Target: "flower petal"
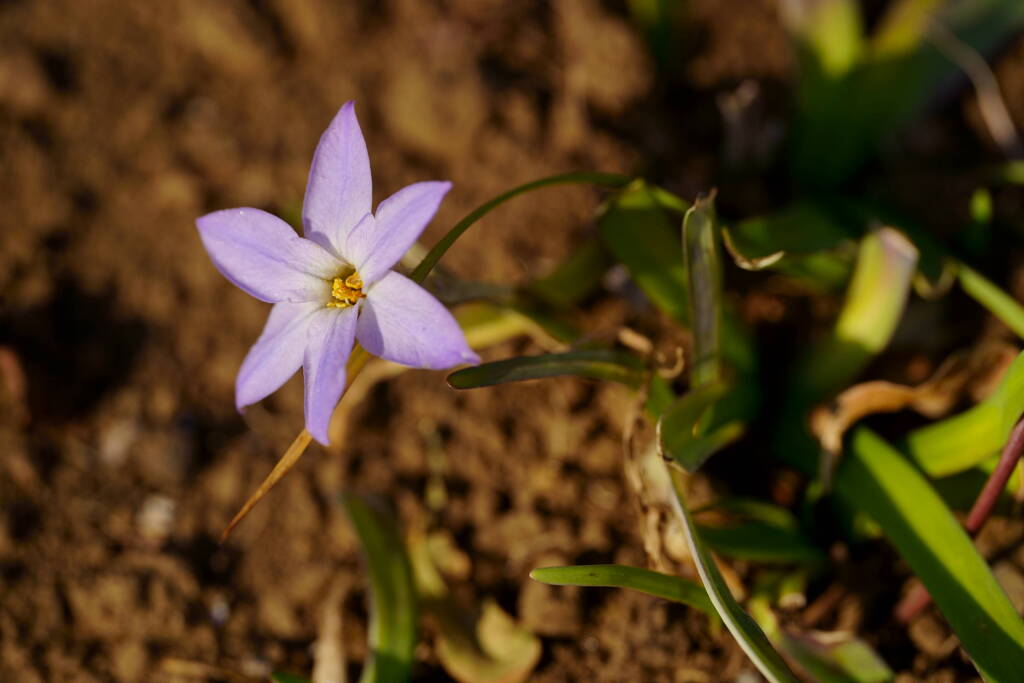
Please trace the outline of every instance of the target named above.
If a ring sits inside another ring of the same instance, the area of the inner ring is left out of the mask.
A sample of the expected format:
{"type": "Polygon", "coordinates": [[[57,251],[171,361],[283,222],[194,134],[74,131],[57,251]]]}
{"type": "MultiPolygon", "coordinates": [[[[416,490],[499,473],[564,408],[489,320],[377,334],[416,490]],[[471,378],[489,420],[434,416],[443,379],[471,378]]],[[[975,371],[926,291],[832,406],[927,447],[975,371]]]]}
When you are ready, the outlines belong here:
{"type": "Polygon", "coordinates": [[[266,212],[252,208],[237,208],[214,212],[201,217],[196,222],[202,241],[213,263],[226,278],[251,296],[270,303],[322,300],[330,292],[323,282],[337,274],[339,261],[318,245],[297,235],[286,222],[266,212]]]}
{"type": "Polygon", "coordinates": [[[307,342],[309,324],[314,313],[323,309],[322,304],[315,302],[301,303],[279,303],[274,305],[261,335],[247,355],[239,371],[236,382],[236,404],[239,412],[246,406],[256,403],[277,390],[301,367],[307,342]]]}
{"type": "Polygon", "coordinates": [[[353,348],[359,305],[340,310],[324,308],[313,316],[309,329],[308,340],[303,365],[305,388],[305,412],[306,428],[315,439],[322,444],[327,445],[330,420],[344,390],[346,379],[346,363],[353,348]]]}
{"type": "Polygon", "coordinates": [[[462,331],[452,315],[437,299],[411,280],[393,271],[382,278],[368,291],[358,323],[357,334],[360,343],[372,354],[403,365],[435,369],[442,369],[465,363],[479,363],[479,357],[469,348],[462,331]]]}
{"type": "Polygon", "coordinates": [[[378,205],[374,221],[362,223],[349,234],[341,253],[359,272],[364,284],[372,284],[385,275],[413,244],[433,217],[445,195],[451,187],[451,182],[432,181],[412,184],[400,190],[378,205]]]}
{"type": "Polygon", "coordinates": [[[350,101],[342,107],[322,136],[313,157],[303,205],[303,221],[305,236],[332,250],[338,256],[348,234],[372,208],[372,181],[367,148],[356,117],[354,103],[350,101]]]}

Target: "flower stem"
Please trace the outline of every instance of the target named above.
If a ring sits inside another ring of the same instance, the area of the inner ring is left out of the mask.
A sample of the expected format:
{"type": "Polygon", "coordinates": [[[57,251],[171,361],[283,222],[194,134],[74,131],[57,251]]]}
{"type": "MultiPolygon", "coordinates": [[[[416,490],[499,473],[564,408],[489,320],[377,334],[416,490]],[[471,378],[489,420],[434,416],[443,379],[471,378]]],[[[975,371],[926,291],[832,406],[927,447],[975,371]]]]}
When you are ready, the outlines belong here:
{"type": "MultiPolygon", "coordinates": [[[[294,439],[291,444],[269,474],[256,490],[243,505],[222,532],[219,542],[223,544],[236,526],[242,521],[255,506],[296,464],[312,441],[312,435],[304,428],[294,439]]],[[[345,389],[345,394],[358,375],[366,365],[370,356],[362,347],[356,344],[349,358],[347,369],[348,380],[345,389]]]]}
{"type": "Polygon", "coordinates": [[[295,438],[292,443],[270,473],[239,510],[223,531],[220,538],[220,543],[224,543],[234,528],[251,510],[293,467],[305,451],[312,439],[311,434],[304,428],[295,438]]]}
{"type": "Polygon", "coordinates": [[[563,184],[592,184],[612,188],[622,187],[630,181],[628,177],[607,173],[583,171],[556,175],[539,179],[514,188],[486,202],[467,215],[436,243],[410,275],[410,279],[418,283],[422,282],[445,253],[464,232],[482,217],[505,202],[521,194],[544,187],[563,184]]]}

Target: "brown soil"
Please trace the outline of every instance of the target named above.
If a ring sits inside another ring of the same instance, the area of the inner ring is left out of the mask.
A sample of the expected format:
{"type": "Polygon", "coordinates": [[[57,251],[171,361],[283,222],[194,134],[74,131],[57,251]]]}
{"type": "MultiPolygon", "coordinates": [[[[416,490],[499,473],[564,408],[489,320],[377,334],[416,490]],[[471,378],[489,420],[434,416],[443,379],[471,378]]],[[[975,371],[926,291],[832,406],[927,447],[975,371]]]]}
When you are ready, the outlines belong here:
{"type": "MultiPolygon", "coordinates": [[[[630,398],[617,390],[566,380],[463,393],[448,389],[440,373],[410,372],[377,385],[352,415],[346,443],[327,450],[316,447],[221,548],[216,536],[302,425],[299,379],[242,417],[233,408],[233,374],[264,321],[267,307],[232,287],[209,264],[193,226],[194,217],[213,209],[248,205],[288,214],[300,205],[311,153],[324,126],[342,103],[355,98],[372,157],[378,199],[414,180],[449,177],[456,185],[424,239],[428,244],[470,208],[516,183],[567,169],[644,170],[689,196],[713,183],[723,140],[714,94],[750,76],[776,100],[790,64],[770,0],[693,1],[700,29],[680,77],[690,101],[665,107],[650,59],[616,3],[581,0],[509,3],[496,0],[349,2],[271,0],[150,3],[0,0],[0,309],[0,681],[183,681],[159,669],[166,657],[256,674],[273,666],[307,672],[325,597],[336,580],[351,588],[344,609],[345,648],[354,671],[365,655],[364,580],[357,545],[336,499],[341,489],[378,494],[396,507],[407,529],[447,529],[472,563],[458,594],[468,602],[491,596],[544,639],[544,655],[531,681],[730,681],[753,669],[728,636],[694,613],[631,592],[554,590],[527,580],[528,570],[544,564],[602,562],[646,564],[635,507],[623,478],[620,436],[630,398]],[[444,504],[428,509],[425,494],[442,480],[444,504]]],[[[516,283],[548,270],[589,230],[597,198],[591,191],[564,188],[512,204],[464,236],[444,263],[465,278],[516,283]]],[[[910,679],[952,680],[968,671],[941,622],[930,614],[909,634],[890,626],[871,638],[910,679]]],[[[770,204],[768,187],[737,181],[734,202],[751,208],[770,204]]],[[[419,651],[418,680],[447,680],[428,642],[419,651]]],[[[605,302],[591,312],[608,335],[627,313],[622,303],[605,302]]],[[[907,572],[886,555],[869,568],[904,582],[907,572]]],[[[1019,554],[1006,560],[1006,580],[1023,583],[1019,554]]],[[[869,623],[888,623],[884,605],[860,609],[869,623]]],[[[487,352],[492,359],[534,349],[519,343],[487,352]]]]}

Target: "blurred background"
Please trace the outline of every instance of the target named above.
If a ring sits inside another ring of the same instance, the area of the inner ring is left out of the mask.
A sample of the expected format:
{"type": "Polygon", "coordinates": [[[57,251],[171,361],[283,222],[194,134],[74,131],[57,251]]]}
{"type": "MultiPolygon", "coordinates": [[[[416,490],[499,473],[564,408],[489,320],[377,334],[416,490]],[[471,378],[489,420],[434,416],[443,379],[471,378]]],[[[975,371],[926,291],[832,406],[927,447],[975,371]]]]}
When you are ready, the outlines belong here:
{"type": "MultiPolygon", "coordinates": [[[[221,547],[218,534],[303,425],[300,378],[241,417],[234,409],[233,378],[269,307],[236,290],[209,264],[192,222],[203,212],[242,205],[297,215],[315,142],[339,106],[354,99],[370,152],[377,201],[414,180],[451,179],[455,185],[423,240],[429,245],[471,208],[518,183],[556,172],[583,169],[643,174],[686,198],[717,185],[723,214],[748,215],[779,205],[788,191],[768,169],[785,135],[796,61],[775,0],[690,0],[661,33],[643,25],[635,3],[611,0],[166,1],[0,0],[0,598],[0,679],[8,682],[218,680],[210,665],[258,678],[274,667],[308,671],[327,595],[341,595],[345,653],[355,672],[366,653],[365,582],[354,537],[336,499],[342,488],[380,495],[393,503],[407,529],[442,528],[457,551],[448,576],[468,603],[490,597],[545,642],[531,681],[730,681],[752,670],[737,646],[703,617],[634,592],[555,590],[526,579],[536,565],[605,562],[645,565],[639,510],[622,475],[621,436],[628,397],[617,389],[565,380],[460,394],[446,387],[441,373],[409,372],[370,387],[331,449],[315,447],[221,547]]],[[[980,166],[1003,157],[982,119],[974,93],[964,79],[950,84],[888,158],[892,197],[941,235],[963,222],[980,166]]],[[[600,196],[589,190],[559,188],[510,204],[465,235],[443,261],[460,278],[519,284],[550,270],[588,233],[600,196]]],[[[959,681],[945,624],[927,614],[921,626],[879,634],[888,663],[914,680],[959,681]]],[[[1013,122],[1024,126],[1024,40],[1017,36],[994,52],[993,68],[1013,122]]],[[[888,556],[839,609],[851,629],[885,622],[862,605],[890,574],[888,556]]],[[[989,272],[1020,298],[1024,283],[1019,235],[988,256],[989,272]]],[[[603,296],[586,307],[586,326],[612,331],[634,313],[624,298],[603,296]]],[[[754,290],[742,306],[751,321],[785,317],[784,293],[754,290]]],[[[420,647],[418,680],[448,680],[428,641],[420,647]]],[[[996,196],[997,215],[1019,218],[1024,194],[1006,191],[996,196]]],[[[488,360],[538,350],[523,340],[486,352],[488,360]]],[[[1024,602],[1024,560],[1009,571],[1024,602]]],[[[869,21],[886,3],[864,2],[869,21]]]]}

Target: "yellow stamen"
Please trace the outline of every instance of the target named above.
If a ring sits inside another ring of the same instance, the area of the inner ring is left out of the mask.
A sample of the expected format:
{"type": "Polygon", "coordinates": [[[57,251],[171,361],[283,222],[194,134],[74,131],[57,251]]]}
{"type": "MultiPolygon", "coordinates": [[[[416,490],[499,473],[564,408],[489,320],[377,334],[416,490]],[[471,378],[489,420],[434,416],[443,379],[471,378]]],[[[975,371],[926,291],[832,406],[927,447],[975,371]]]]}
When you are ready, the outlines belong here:
{"type": "Polygon", "coordinates": [[[366,295],[362,292],[363,283],[358,273],[354,271],[346,277],[339,276],[333,279],[331,294],[334,300],[325,304],[329,308],[345,308],[353,306],[366,295]]]}

